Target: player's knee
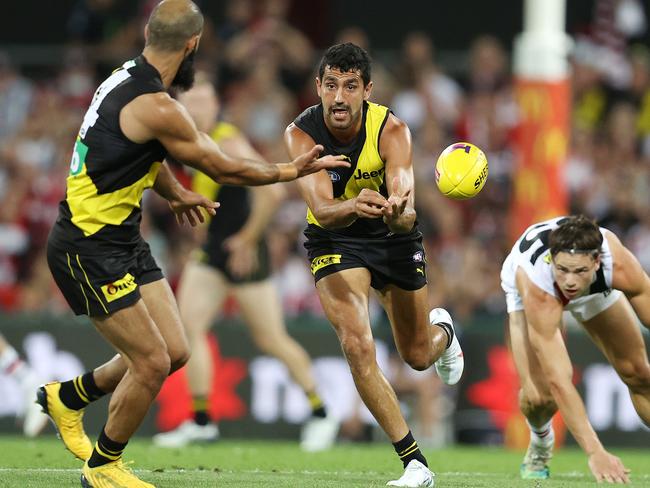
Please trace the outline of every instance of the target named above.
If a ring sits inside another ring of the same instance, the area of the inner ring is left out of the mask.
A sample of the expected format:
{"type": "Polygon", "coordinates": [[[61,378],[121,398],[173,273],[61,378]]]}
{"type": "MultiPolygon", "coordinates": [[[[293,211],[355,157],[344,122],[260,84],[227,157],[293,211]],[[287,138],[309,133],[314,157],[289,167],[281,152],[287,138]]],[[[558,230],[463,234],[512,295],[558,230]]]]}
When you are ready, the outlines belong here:
{"type": "Polygon", "coordinates": [[[403,359],[409,366],[415,370],[420,371],[425,370],[430,367],[432,363],[431,358],[430,352],[421,349],[417,349],[408,351],[402,354],[403,359]]]}
{"type": "Polygon", "coordinates": [[[169,351],[170,363],[170,369],[169,374],[170,374],[183,367],[189,360],[191,354],[189,346],[175,348],[173,351],[169,351]]]}
{"type": "Polygon", "coordinates": [[[139,381],[143,386],[152,390],[158,390],[169,373],[171,368],[171,360],[167,350],[156,350],[139,360],[133,362],[132,373],[138,377],[139,381]]]}
{"type": "Polygon", "coordinates": [[[556,411],[556,405],[552,395],[550,392],[544,392],[537,388],[529,386],[523,388],[520,392],[520,399],[525,411],[545,412],[550,411],[556,411]]]}
{"type": "Polygon", "coordinates": [[[650,390],[650,366],[647,362],[639,363],[634,363],[630,361],[626,361],[624,364],[618,365],[616,368],[623,382],[634,392],[641,392],[650,390]]]}
{"type": "Polygon", "coordinates": [[[252,337],[253,341],[258,349],[262,352],[270,355],[275,356],[277,352],[278,348],[282,347],[285,343],[288,337],[284,335],[276,335],[255,333],[252,337]]]}
{"type": "Polygon", "coordinates": [[[341,345],[347,360],[353,370],[357,369],[360,374],[364,373],[366,364],[367,365],[375,362],[375,346],[372,338],[364,335],[352,334],[348,334],[341,337],[341,345]]]}

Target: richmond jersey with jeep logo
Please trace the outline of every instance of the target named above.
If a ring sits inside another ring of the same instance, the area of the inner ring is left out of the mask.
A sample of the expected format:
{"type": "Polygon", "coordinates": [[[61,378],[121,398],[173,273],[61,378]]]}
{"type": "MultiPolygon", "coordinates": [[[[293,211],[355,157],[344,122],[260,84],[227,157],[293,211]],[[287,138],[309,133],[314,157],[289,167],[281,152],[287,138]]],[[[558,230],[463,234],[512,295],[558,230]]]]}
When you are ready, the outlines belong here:
{"type": "MultiPolygon", "coordinates": [[[[563,305],[567,305],[569,301],[559,290],[553,278],[551,257],[549,245],[549,238],[551,231],[558,227],[566,218],[559,217],[531,225],[516,242],[503,265],[501,273],[502,286],[506,292],[510,290],[516,290],[516,274],[517,268],[521,267],[532,282],[541,289],[560,300],[563,305]]],[[[587,294],[574,298],[571,302],[593,295],[601,293],[610,293],[612,286],[613,263],[609,245],[606,235],[606,229],[601,227],[600,231],[603,236],[600,258],[600,268],[596,271],[595,279],[587,294]]]]}
{"type": "MultiPolygon", "coordinates": [[[[334,199],[345,200],[356,198],[363,188],[374,190],[387,198],[388,194],[385,182],[385,163],[379,151],[379,141],[384,127],[391,112],[389,108],[370,102],[364,102],[361,130],[355,139],[349,144],[343,145],[334,138],[325,125],[322,104],[315,105],[307,109],[294,120],[294,124],[313,139],[316,143],[325,146],[322,155],[345,155],[351,166],[347,167],[333,168],[328,170],[332,185],[334,199]]],[[[391,232],[381,218],[377,219],[359,218],[350,225],[344,228],[328,230],[322,228],[309,208],[307,216],[308,232],[325,233],[350,237],[386,237],[391,232]]],[[[417,221],[412,230],[417,233],[417,221]]]]}
{"type": "MultiPolygon", "coordinates": [[[[406,290],[418,290],[426,284],[426,260],[421,235],[416,220],[411,231],[403,234],[393,234],[381,218],[373,219],[359,218],[346,228],[324,229],[309,209],[307,217],[308,225],[304,233],[307,239],[304,245],[307,250],[311,271],[316,282],[329,275],[346,269],[363,267],[371,272],[371,287],[380,290],[391,284],[406,290]]],[[[363,188],[368,188],[388,197],[385,181],[385,162],[379,153],[379,143],[382,131],[391,113],[387,107],[364,101],[361,128],[355,139],[348,145],[342,145],[330,133],[325,125],[322,103],[307,109],[294,121],[296,126],[311,137],[315,143],[324,145],[323,155],[345,155],[352,166],[328,170],[335,199],[346,200],[357,197],[363,188]]]]}
{"type": "Polygon", "coordinates": [[[58,218],[51,235],[54,244],[73,245],[80,249],[94,250],[98,246],[105,248],[114,246],[129,247],[136,245],[140,238],[139,228],[141,217],[140,203],[144,190],[152,186],[156,178],[160,164],[166,155],[164,148],[156,139],[140,145],[131,141],[123,134],[119,124],[119,113],[124,106],[140,95],[165,91],[158,71],[148,63],[142,55],[116,70],[99,86],[85,115],[74,148],[67,183],[66,197],[60,204],[58,218]]]}

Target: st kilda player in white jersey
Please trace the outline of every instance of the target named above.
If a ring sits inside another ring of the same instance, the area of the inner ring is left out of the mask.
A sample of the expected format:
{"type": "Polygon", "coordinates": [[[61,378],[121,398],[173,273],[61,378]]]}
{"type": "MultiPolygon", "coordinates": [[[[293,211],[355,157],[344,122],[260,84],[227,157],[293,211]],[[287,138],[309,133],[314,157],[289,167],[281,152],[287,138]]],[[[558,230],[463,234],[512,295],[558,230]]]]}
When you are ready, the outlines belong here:
{"type": "Polygon", "coordinates": [[[648,327],[650,323],[650,279],[632,253],[623,246],[616,235],[581,215],[551,219],[529,227],[517,241],[503,265],[501,274],[502,286],[506,294],[511,347],[520,381],[520,407],[531,429],[531,441],[520,471],[523,479],[549,478],[548,462],[551,458],[554,436],[551,424],[552,415],[559,409],[567,426],[588,457],[589,466],[596,480],[615,483],[628,481],[628,471],[620,460],[605,450],[588,420],[585,407],[572,381],[572,366],[562,335],[562,312],[568,310],[589,334],[627,386],[636,411],[646,425],[650,425],[650,364],[638,321],[648,327]]]}

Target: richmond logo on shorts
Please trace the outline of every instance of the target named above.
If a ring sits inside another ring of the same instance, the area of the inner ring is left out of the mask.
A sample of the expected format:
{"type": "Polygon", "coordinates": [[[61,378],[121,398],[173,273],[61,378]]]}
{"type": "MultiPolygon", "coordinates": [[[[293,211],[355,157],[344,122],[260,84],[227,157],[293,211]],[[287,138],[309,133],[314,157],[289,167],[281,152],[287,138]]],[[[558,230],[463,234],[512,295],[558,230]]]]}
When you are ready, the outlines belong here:
{"type": "Polygon", "coordinates": [[[113,282],[102,286],[101,289],[108,303],[111,302],[124,296],[134,291],[138,286],[133,276],[128,272],[122,279],[113,282]]]}
{"type": "Polygon", "coordinates": [[[329,255],[324,255],[314,258],[311,263],[311,272],[315,275],[317,271],[327,266],[334,264],[339,264],[341,261],[341,254],[327,254],[329,255]]]}

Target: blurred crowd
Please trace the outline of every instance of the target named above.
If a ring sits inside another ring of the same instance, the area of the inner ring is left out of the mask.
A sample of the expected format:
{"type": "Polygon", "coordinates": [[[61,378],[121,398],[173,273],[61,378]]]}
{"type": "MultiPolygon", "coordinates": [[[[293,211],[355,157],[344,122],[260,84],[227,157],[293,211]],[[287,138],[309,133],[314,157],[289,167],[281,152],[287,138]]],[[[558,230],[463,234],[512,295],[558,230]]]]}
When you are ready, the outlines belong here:
{"type": "MultiPolygon", "coordinates": [[[[505,305],[499,283],[500,265],[512,245],[508,224],[513,167],[513,142],[519,116],[514,96],[509,47],[490,35],[477,36],[452,72],[439,62],[435,45],[445,43],[425,32],[410,32],[394,52],[375,51],[362,27],[349,25],[333,35],[330,43],[351,41],[367,49],[373,58],[373,101],[387,105],[410,126],[413,135],[418,219],[426,240],[431,302],[449,308],[462,321],[480,313],[503,313],[505,305]],[[489,181],[478,198],[462,202],[449,201],[436,191],[433,166],[441,149],[458,140],[472,141],[486,152],[490,166],[489,181]]],[[[0,310],[70,313],[51,280],[44,254],[47,235],[64,194],[72,147],[84,112],[98,83],[116,66],[141,53],[143,26],[155,1],[141,0],[136,16],[116,0],[87,0],[78,2],[67,23],[69,41],[60,68],[43,76],[28,76],[18,60],[0,52],[0,310]]],[[[565,171],[573,212],[583,212],[617,233],[650,271],[650,50],[634,42],[648,28],[640,2],[599,0],[592,25],[574,35],[571,63],[572,107],[570,149],[565,171]],[[637,8],[633,23],[624,8],[637,8]]],[[[288,161],[282,140],[283,130],[303,109],[317,102],[313,72],[325,45],[316,45],[289,21],[290,0],[230,0],[223,21],[216,23],[208,17],[197,60],[198,68],[216,74],[222,106],[222,118],[238,126],[269,161],[288,161]]],[[[289,196],[276,215],[268,237],[275,275],[288,315],[321,314],[302,244],[305,206],[294,187],[289,186],[289,196]]],[[[164,201],[149,191],[144,202],[143,233],[173,285],[194,244],[192,232],[177,226],[164,201]]],[[[179,178],[189,179],[179,168],[179,178]]]]}

